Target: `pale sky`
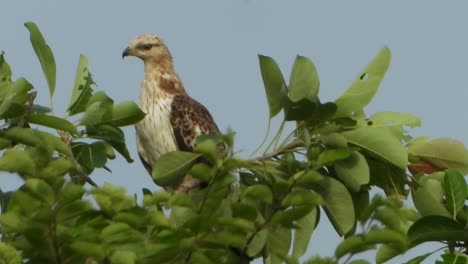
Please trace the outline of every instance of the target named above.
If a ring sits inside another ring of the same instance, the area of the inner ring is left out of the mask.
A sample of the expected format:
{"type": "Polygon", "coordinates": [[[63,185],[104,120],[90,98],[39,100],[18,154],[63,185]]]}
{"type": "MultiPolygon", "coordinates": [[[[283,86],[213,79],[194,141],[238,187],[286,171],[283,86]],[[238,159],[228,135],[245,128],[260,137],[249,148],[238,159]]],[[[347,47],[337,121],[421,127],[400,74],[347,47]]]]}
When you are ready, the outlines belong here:
{"type": "MultiPolygon", "coordinates": [[[[64,113],[70,97],[79,55],[84,54],[88,57],[91,71],[97,84],[96,90],[103,90],[117,102],[137,99],[143,74],[142,62],[133,58],[122,60],[121,53],[135,35],[145,33],[155,33],[165,40],[175,60],[175,66],[188,92],[210,110],[223,132],[230,128],[237,132],[235,147],[240,156],[247,157],[262,139],[266,129],[268,110],[258,64],[257,53],[275,57],[287,79],[296,54],[311,58],[318,69],[321,83],[320,99],[332,101],[342,93],[361,70],[385,44],[390,48],[393,56],[390,68],[374,100],[365,111],[370,114],[380,111],[396,111],[412,113],[422,119],[422,127],[412,131],[412,135],[426,135],[434,137],[450,136],[468,144],[468,116],[463,113],[468,91],[467,87],[468,65],[467,2],[426,0],[400,1],[311,1],[245,0],[217,1],[213,0],[185,1],[43,1],[12,1],[2,3],[0,21],[0,46],[12,68],[15,78],[25,76],[40,93],[36,103],[49,105],[47,86],[38,62],[29,43],[29,34],[23,23],[29,21],[36,22],[55,55],[58,70],[55,103],[56,114],[64,113]]],[[[112,174],[102,170],[95,173],[93,179],[100,184],[107,182],[124,186],[132,193],[141,194],[141,188],[157,189],[137,158],[133,126],[125,129],[130,152],[136,162],[128,165],[121,157],[110,163],[112,174]]],[[[338,240],[330,225],[321,223],[309,248],[308,255],[331,256],[338,240]]],[[[4,174],[1,187],[4,191],[17,188],[20,182],[16,176],[4,174]]],[[[400,263],[416,255],[412,252],[390,263],[400,263]]],[[[366,254],[366,258],[372,262],[373,254],[366,254]]],[[[327,218],[322,214],[322,221],[327,218]]]]}

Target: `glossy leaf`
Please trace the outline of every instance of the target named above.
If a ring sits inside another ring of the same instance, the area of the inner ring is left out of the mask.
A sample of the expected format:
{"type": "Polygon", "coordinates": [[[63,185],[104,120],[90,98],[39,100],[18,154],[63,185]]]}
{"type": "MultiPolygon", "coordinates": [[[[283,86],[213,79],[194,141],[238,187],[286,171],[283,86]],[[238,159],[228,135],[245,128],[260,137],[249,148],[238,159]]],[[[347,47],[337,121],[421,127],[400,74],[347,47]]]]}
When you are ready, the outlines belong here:
{"type": "Polygon", "coordinates": [[[45,41],[41,33],[36,24],[31,22],[24,23],[30,34],[30,39],[34,50],[39,60],[46,78],[49,87],[49,91],[51,98],[54,94],[56,82],[56,66],[54,57],[52,51],[45,41]]]}
{"type": "Polygon", "coordinates": [[[74,86],[71,98],[67,110],[70,115],[72,115],[83,112],[85,111],[89,100],[91,98],[93,90],[91,86],[95,83],[94,82],[88,69],[88,61],[85,55],[80,55],[79,62],[77,68],[74,86]]]}
{"type": "Polygon", "coordinates": [[[317,163],[321,166],[325,166],[330,165],[337,161],[346,159],[346,158],[350,157],[351,153],[351,151],[347,149],[326,149],[320,153],[317,159],[317,163]]]}
{"type": "Polygon", "coordinates": [[[352,144],[364,149],[373,155],[405,171],[408,161],[407,151],[398,138],[396,138],[387,128],[362,128],[360,129],[352,130],[344,132],[343,134],[350,144],[352,144]]]}
{"type": "Polygon", "coordinates": [[[280,69],[275,61],[270,57],[259,55],[260,68],[264,84],[268,102],[269,108],[270,118],[274,117],[281,111],[282,107],[281,103],[282,91],[281,93],[282,87],[286,87],[286,84],[280,69]]]}
{"type": "Polygon", "coordinates": [[[336,172],[339,179],[349,188],[354,192],[358,192],[361,188],[361,186],[369,184],[370,178],[370,174],[369,167],[365,158],[363,155],[356,151],[351,153],[351,156],[346,159],[336,161],[334,164],[334,168],[336,172]]]}
{"type": "Polygon", "coordinates": [[[463,225],[448,217],[440,216],[434,216],[427,216],[423,217],[417,221],[412,225],[408,231],[408,237],[413,244],[418,244],[423,242],[432,241],[468,241],[468,230],[465,229],[463,225]]]}
{"type": "Polygon", "coordinates": [[[453,219],[455,219],[458,212],[463,209],[468,193],[467,190],[466,182],[463,175],[461,175],[458,171],[454,170],[448,170],[445,174],[443,186],[445,194],[446,200],[447,209],[449,210],[451,214],[453,219]]]}
{"type": "Polygon", "coordinates": [[[310,59],[298,55],[294,63],[291,74],[289,85],[289,97],[293,102],[297,102],[302,99],[307,98],[313,101],[315,101],[317,98],[319,90],[319,81],[318,74],[316,70],[315,66],[310,59]]]}
{"type": "Polygon", "coordinates": [[[174,184],[183,178],[187,173],[196,161],[200,154],[196,153],[188,152],[176,151],[172,151],[160,157],[160,159],[154,165],[152,173],[152,177],[155,183],[162,186],[168,186],[174,184]]]}
{"type": "Polygon", "coordinates": [[[145,117],[145,113],[132,101],[128,101],[115,105],[114,106],[112,112],[112,118],[105,123],[118,127],[130,125],[134,124],[141,120],[145,117]]]}
{"type": "Polygon", "coordinates": [[[352,83],[351,85],[335,102],[338,106],[336,116],[341,117],[346,116],[352,113],[361,111],[365,106],[369,104],[377,91],[379,86],[385,75],[390,63],[391,55],[389,48],[384,46],[374,58],[352,83]]]}
{"type": "Polygon", "coordinates": [[[74,135],[78,135],[79,133],[75,126],[70,122],[68,120],[64,119],[54,116],[42,114],[32,114],[31,116],[30,114],[28,121],[31,123],[40,125],[68,132],[74,135]]]}
{"type": "Polygon", "coordinates": [[[322,196],[325,202],[324,207],[325,211],[330,221],[339,235],[343,236],[352,230],[356,220],[354,207],[351,196],[349,192],[343,184],[336,180],[330,177],[325,177],[322,181],[318,182],[313,189],[322,196]]]}

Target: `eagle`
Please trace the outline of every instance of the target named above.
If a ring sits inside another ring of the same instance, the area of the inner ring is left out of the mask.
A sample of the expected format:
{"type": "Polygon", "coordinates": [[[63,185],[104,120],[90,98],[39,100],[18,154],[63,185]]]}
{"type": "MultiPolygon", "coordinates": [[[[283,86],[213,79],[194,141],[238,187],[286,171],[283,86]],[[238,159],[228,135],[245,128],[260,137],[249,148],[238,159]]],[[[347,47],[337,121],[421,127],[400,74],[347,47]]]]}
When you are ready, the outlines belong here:
{"type": "MultiPolygon", "coordinates": [[[[190,152],[194,150],[196,137],[205,134],[219,134],[219,130],[212,116],[206,107],[188,95],[174,67],[172,57],[168,48],[160,38],[152,34],[138,35],[122,52],[122,58],[129,56],[134,56],[141,59],[144,64],[144,79],[141,84],[139,100],[139,106],[146,114],[145,118],[136,124],[136,143],[139,156],[148,173],[152,174],[152,168],[159,158],[166,153],[177,150],[190,152]]],[[[180,182],[174,186],[166,187],[167,191],[186,192],[198,186],[199,182],[188,175],[180,182]]]]}

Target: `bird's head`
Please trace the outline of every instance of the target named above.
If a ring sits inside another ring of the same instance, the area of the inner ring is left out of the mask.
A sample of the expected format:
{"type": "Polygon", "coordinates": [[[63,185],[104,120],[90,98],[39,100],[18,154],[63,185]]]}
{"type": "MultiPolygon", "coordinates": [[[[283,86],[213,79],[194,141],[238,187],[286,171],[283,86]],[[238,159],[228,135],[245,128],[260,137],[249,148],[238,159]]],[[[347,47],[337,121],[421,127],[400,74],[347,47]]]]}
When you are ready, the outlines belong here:
{"type": "Polygon", "coordinates": [[[161,62],[165,60],[171,60],[171,56],[169,51],[167,47],[160,38],[152,34],[147,34],[143,35],[140,35],[131,41],[128,47],[124,50],[122,54],[122,58],[129,56],[133,56],[137,57],[141,59],[145,62],[153,62],[157,63],[161,62]]]}

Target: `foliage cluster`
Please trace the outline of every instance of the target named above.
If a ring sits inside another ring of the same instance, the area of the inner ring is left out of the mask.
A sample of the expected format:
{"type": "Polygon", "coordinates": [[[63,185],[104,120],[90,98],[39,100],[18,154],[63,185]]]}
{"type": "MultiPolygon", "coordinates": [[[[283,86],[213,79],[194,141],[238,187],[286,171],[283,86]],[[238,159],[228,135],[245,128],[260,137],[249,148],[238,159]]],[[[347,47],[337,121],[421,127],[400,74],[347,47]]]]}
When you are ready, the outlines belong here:
{"type": "MultiPolygon", "coordinates": [[[[428,241],[438,241],[444,244],[440,263],[465,263],[468,259],[464,253],[468,239],[468,210],[465,204],[468,192],[464,174],[468,173],[468,153],[461,142],[446,138],[437,139],[411,138],[406,128],[420,126],[420,120],[413,115],[396,112],[380,112],[367,117],[363,110],[376,93],[390,63],[390,51],[385,46],[337,100],[323,103],[319,99],[319,79],[314,64],[306,57],[296,56],[288,85],[276,63],[271,57],[259,56],[261,71],[268,101],[270,120],[282,112],[282,125],[268,143],[268,132],[259,148],[264,152],[256,158],[243,159],[233,154],[234,133],[199,137],[195,153],[171,152],[162,157],[155,165],[152,175],[154,182],[161,186],[170,185],[188,174],[208,184],[206,188],[193,190],[189,193],[173,193],[143,189],[143,202],[139,205],[134,195],[127,194],[124,188],[107,184],[98,187],[90,177],[99,168],[108,170],[107,161],[116,157],[115,151],[131,162],[121,127],[133,124],[144,118],[144,113],[132,102],[115,103],[105,93],[92,91],[93,83],[86,56],[80,55],[74,87],[65,117],[55,115],[52,108],[34,104],[36,92],[25,78],[12,79],[11,68],[0,53],[0,118],[4,121],[0,130],[0,170],[18,174],[25,182],[18,190],[1,194],[2,213],[0,217],[1,230],[0,261],[6,263],[246,263],[261,257],[264,263],[298,263],[307,250],[313,250],[310,240],[324,212],[338,234],[344,237],[331,258],[314,257],[303,263],[369,263],[364,260],[354,258],[355,254],[378,247],[375,263],[382,263],[428,241]],[[294,122],[297,127],[288,135],[283,135],[285,122],[294,122]],[[385,195],[370,195],[371,188],[380,189],[385,195]],[[416,208],[403,203],[410,195],[416,208]],[[216,146],[221,143],[227,147],[221,154],[216,146]],[[205,163],[197,162],[201,156],[205,163]]],[[[56,66],[52,52],[34,23],[25,23],[31,35],[31,42],[42,67],[52,99],[55,89],[56,66]]],[[[406,263],[421,263],[431,252],[412,259],[406,263]]]]}

